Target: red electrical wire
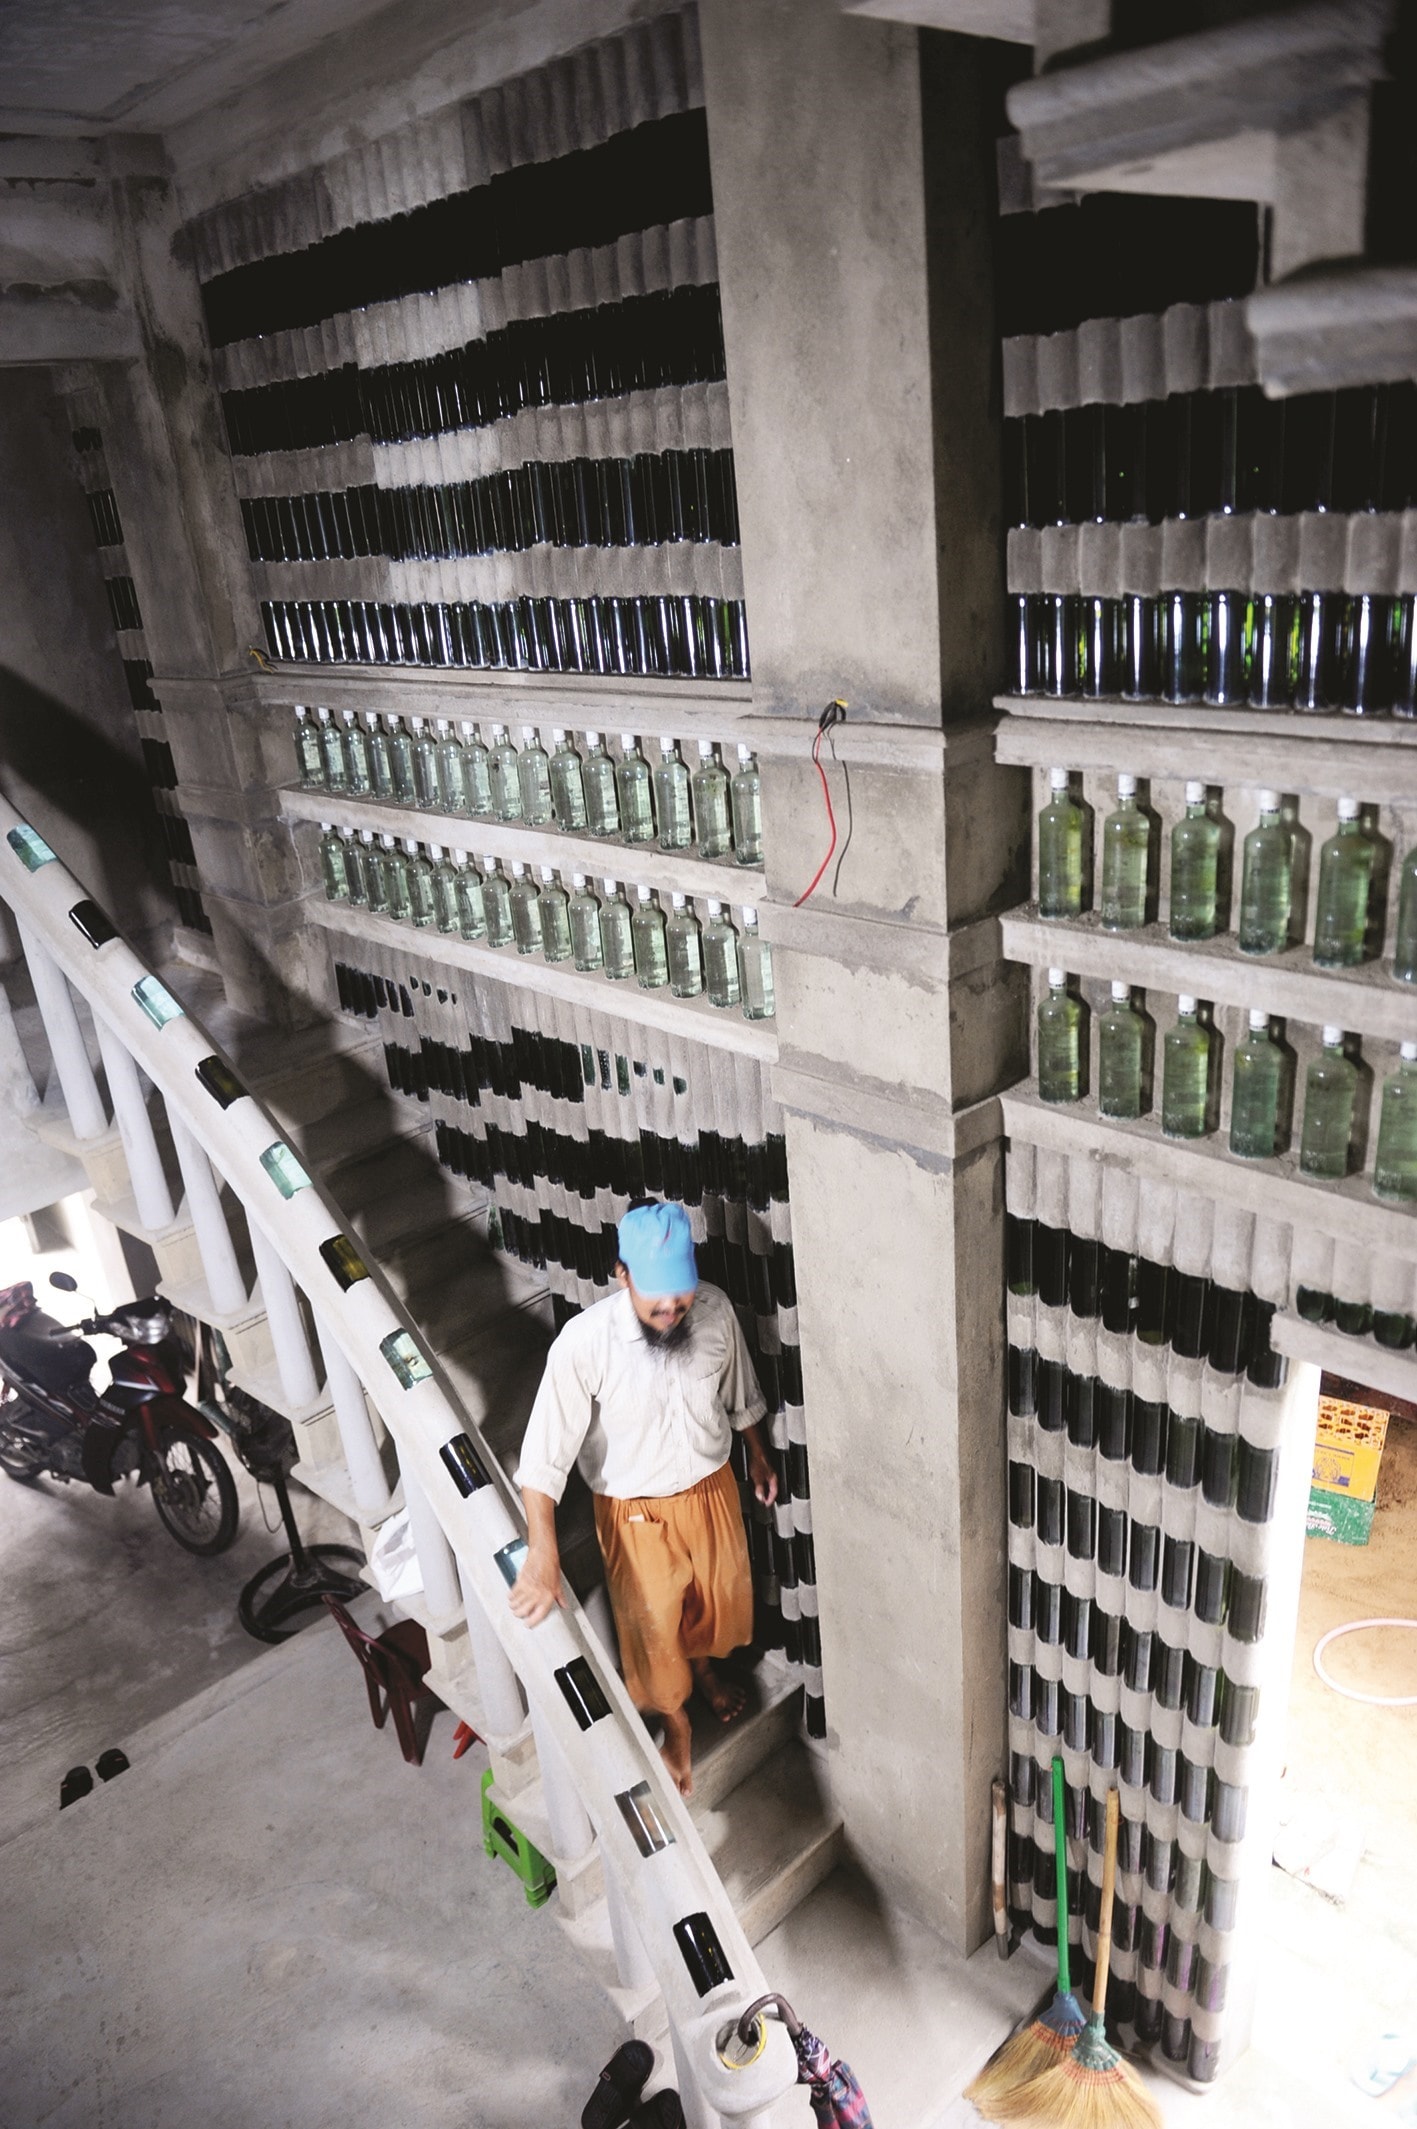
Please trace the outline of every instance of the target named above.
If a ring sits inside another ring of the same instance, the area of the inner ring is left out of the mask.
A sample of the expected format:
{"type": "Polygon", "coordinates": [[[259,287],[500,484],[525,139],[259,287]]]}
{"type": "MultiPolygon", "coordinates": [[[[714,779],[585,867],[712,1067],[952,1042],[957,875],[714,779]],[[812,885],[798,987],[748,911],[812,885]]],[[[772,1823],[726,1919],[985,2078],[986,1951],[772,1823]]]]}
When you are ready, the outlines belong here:
{"type": "Polygon", "coordinates": [[[812,745],[812,758],[821,782],[831,837],[829,846],[809,885],[792,906],[798,909],[810,898],[822,879],[837,847],[838,830],[828,782],[820,757],[820,748],[827,729],[825,712],[812,745]]]}

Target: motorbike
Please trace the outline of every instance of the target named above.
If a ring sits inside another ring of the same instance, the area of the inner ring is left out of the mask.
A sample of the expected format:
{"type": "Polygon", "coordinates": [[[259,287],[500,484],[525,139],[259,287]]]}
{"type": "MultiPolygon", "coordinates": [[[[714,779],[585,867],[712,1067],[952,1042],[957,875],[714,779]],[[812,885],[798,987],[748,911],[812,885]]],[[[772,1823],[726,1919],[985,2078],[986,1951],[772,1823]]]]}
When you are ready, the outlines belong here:
{"type": "MultiPolygon", "coordinates": [[[[0,1469],[19,1482],[46,1475],[64,1482],[78,1480],[111,1497],[119,1480],[129,1477],[149,1486],[158,1516],[174,1541],[193,1554],[210,1557],[227,1549],[236,1535],[239,1509],[235,1483],[226,1461],[213,1445],[217,1431],[206,1416],[185,1399],[189,1361],[173,1331],[172,1310],[160,1296],[134,1300],[70,1326],[57,1323],[38,1308],[30,1283],[0,1289],[0,1469]],[[109,1385],[100,1395],[89,1380],[98,1358],[86,1338],[107,1333],[120,1339],[123,1350],[111,1360],[109,1385]]],[[[79,1291],[71,1275],[55,1272],[49,1284],[65,1293],[79,1291]]]]}

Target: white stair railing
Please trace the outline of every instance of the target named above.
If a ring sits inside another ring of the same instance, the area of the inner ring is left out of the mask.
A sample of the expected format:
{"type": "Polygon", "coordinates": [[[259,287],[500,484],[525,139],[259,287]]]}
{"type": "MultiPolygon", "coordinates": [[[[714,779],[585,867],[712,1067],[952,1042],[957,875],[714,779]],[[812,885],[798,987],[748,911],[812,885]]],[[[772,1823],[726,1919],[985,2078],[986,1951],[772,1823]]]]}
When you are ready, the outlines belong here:
{"type": "Polygon", "coordinates": [[[159,1231],[176,1218],[139,1073],[163,1100],[186,1188],[186,1204],[214,1305],[243,1305],[242,1283],[212,1170],[244,1207],[284,1390],[297,1408],[321,1395],[297,1303],[302,1290],[310,1303],[358,1505],[381,1514],[389,1497],[363,1395],[369,1396],[395,1442],[434,1610],[465,1608],[485,1719],[504,1735],[520,1727],[521,1694],[530,1709],[548,1818],[566,1861],[577,1861],[598,1840],[622,1982],[633,1988],[652,1974],[663,1996],[685,2109],[693,2129],[758,2124],[795,2081],[795,2057],[781,2027],[764,2020],[756,2054],[730,2042],[741,2011],[766,1990],[761,1970],[687,1810],[601,1645],[575,1603],[530,1629],[509,1611],[504,1563],[526,1530],[518,1499],[469,1410],[404,1312],[377,1263],[366,1264],[329,1195],[305,1174],[276,1121],[248,1091],[209,1038],[135,954],[35,830],[0,798],[0,894],[15,913],[75,1139],[91,1142],[110,1129],[68,986],[87,1002],[95,1022],[140,1222],[159,1231]]]}

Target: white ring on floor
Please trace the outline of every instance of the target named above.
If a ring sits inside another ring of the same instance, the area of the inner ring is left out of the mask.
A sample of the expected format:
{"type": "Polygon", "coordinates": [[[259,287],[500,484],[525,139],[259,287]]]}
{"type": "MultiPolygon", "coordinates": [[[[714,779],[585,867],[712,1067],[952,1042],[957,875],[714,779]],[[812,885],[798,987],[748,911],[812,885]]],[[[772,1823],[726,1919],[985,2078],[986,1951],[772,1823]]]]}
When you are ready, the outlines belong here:
{"type": "Polygon", "coordinates": [[[1381,1707],[1396,1708],[1417,1706],[1417,1694],[1401,1696],[1383,1696],[1364,1693],[1340,1684],[1325,1669],[1321,1658],[1330,1644],[1346,1634],[1369,1629],[1401,1629],[1417,1631],[1417,1619],[1385,1617],[1355,1620],[1335,1628],[1323,1636],[1314,1650],[1313,1662],[1316,1673],[1325,1685],[1340,1695],[1356,1702],[1381,1707]]]}

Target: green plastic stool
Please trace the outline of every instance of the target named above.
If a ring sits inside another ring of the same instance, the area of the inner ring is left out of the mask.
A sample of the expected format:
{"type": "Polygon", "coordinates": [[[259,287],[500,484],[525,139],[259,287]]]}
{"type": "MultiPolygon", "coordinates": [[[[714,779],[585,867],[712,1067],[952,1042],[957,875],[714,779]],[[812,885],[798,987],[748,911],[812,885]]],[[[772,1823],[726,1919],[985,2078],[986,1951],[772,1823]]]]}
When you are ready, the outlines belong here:
{"type": "Polygon", "coordinates": [[[505,1861],[522,1883],[527,1904],[534,1909],[545,1904],[556,1884],[555,1870],[547,1859],[499,1808],[492,1797],[493,1771],[489,1768],[483,1774],[481,1784],[484,1844],[486,1852],[505,1861]]]}

